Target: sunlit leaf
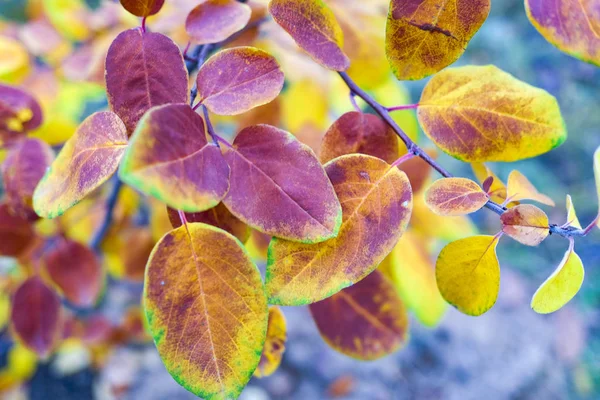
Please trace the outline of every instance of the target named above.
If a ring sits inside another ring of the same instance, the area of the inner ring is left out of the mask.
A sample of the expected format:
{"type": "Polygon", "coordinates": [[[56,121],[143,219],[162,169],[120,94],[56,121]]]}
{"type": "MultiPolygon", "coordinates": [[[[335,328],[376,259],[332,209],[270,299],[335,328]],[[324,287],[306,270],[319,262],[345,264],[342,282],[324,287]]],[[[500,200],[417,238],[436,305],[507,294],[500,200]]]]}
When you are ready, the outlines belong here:
{"type": "MultiPolygon", "coordinates": [[[[15,39],[4,36],[0,36],[0,81],[11,83],[20,83],[30,70],[30,59],[27,50],[22,43],[15,39]]],[[[0,4],[0,14],[3,14],[2,9],[1,10],[2,4],[0,4]]]]}
{"type": "MultiPolygon", "coordinates": [[[[220,228],[234,236],[244,244],[249,238],[252,230],[243,222],[233,215],[223,203],[219,203],[218,205],[203,212],[189,213],[185,213],[186,220],[189,222],[199,222],[211,225],[220,228]]],[[[177,228],[182,225],[181,219],[177,210],[168,207],[167,210],[168,216],[173,228],[177,228]]]]}
{"type": "Polygon", "coordinates": [[[498,178],[485,164],[481,163],[472,163],[471,166],[476,177],[478,181],[482,184],[489,178],[491,177],[493,180],[487,192],[489,195],[491,200],[497,203],[502,204],[506,200],[507,196],[507,188],[503,181],[498,178]]]}
{"type": "Polygon", "coordinates": [[[109,103],[111,108],[123,121],[129,133],[133,132],[138,122],[145,112],[155,106],[171,103],[186,103],[188,99],[188,77],[183,58],[179,49],[173,41],[160,33],[144,32],[138,28],[134,28],[123,32],[117,36],[109,48],[106,60],[106,85],[109,103]]]}
{"type": "Polygon", "coordinates": [[[10,149],[1,167],[3,181],[6,201],[13,213],[29,218],[36,216],[32,208],[32,199],[34,191],[37,185],[54,159],[54,154],[49,145],[38,139],[25,139],[16,143],[14,147],[10,149]]]}
{"type": "Polygon", "coordinates": [[[0,144],[11,141],[38,127],[42,122],[42,111],[37,101],[29,94],[21,89],[14,87],[0,84],[0,144]]]}
{"type": "Polygon", "coordinates": [[[233,115],[245,112],[253,108],[267,103],[275,99],[283,88],[284,76],[279,65],[273,56],[262,50],[251,47],[237,47],[230,49],[222,50],[207,60],[198,72],[197,79],[199,102],[205,105],[208,109],[216,114],[225,115],[233,115]]]}
{"type": "Polygon", "coordinates": [[[557,101],[554,97],[545,91],[526,84],[494,66],[467,66],[457,68],[447,69],[437,74],[427,83],[419,103],[418,118],[426,134],[437,146],[450,155],[458,159],[471,162],[484,161],[515,161],[536,156],[548,152],[565,141],[567,134],[557,101]]]}
{"type": "Polygon", "coordinates": [[[65,298],[71,303],[76,306],[85,307],[92,307],[96,302],[102,289],[104,276],[99,262],[93,250],[86,246],[75,241],[64,239],[58,239],[59,241],[44,257],[44,264],[49,276],[53,282],[60,290],[65,298]]]}
{"type": "Polygon", "coordinates": [[[335,121],[332,126],[328,129],[323,139],[320,157],[322,163],[325,163],[339,156],[349,154],[356,153],[365,154],[380,158],[389,163],[393,163],[399,157],[399,145],[398,138],[395,133],[382,119],[375,115],[356,112],[348,112],[335,121]]]}
{"type": "Polygon", "coordinates": [[[328,109],[327,92],[325,88],[317,82],[309,79],[298,80],[290,83],[280,97],[282,100],[282,123],[286,129],[294,134],[299,140],[315,149],[311,142],[305,139],[304,131],[312,129],[318,131],[320,140],[327,127],[328,121],[328,109]]]}
{"type": "Polygon", "coordinates": [[[390,354],[399,349],[407,341],[409,324],[407,312],[394,287],[383,275],[380,271],[376,270],[359,282],[341,291],[326,299],[310,305],[310,311],[321,334],[326,343],[336,350],[351,357],[361,360],[374,360],[390,354]]]}
{"type": "Polygon", "coordinates": [[[205,0],[197,6],[188,14],[185,25],[186,31],[193,41],[198,44],[217,43],[226,39],[246,26],[251,16],[251,8],[246,4],[233,0],[205,0]]]}
{"type": "Polygon", "coordinates": [[[301,244],[276,238],[271,242],[266,273],[267,293],[271,304],[292,305],[310,304],[326,298],[359,281],[369,274],[390,252],[407,227],[412,208],[412,191],[405,173],[377,158],[365,155],[354,154],[340,157],[329,162],[325,168],[342,206],[343,221],[337,237],[318,244],[301,244]]]}
{"type": "Polygon", "coordinates": [[[4,202],[0,204],[0,255],[15,257],[24,252],[34,241],[36,236],[33,226],[26,218],[12,213],[8,204],[4,202]]]}
{"type": "Polygon", "coordinates": [[[539,192],[523,174],[516,170],[514,170],[509,174],[507,186],[507,196],[511,201],[528,200],[533,200],[546,205],[553,206],[555,205],[554,201],[547,196],[539,192]]]}
{"type": "Polygon", "coordinates": [[[279,367],[285,348],[287,337],[287,330],[285,317],[278,305],[269,307],[268,327],[266,339],[259,364],[253,375],[260,378],[272,375],[279,367]]]}
{"type": "Polygon", "coordinates": [[[437,325],[447,309],[447,303],[442,297],[437,286],[435,275],[435,266],[421,239],[409,229],[398,242],[392,251],[381,264],[378,268],[394,285],[400,296],[410,311],[412,311],[420,322],[427,326],[432,327],[437,325]]]}
{"type": "Polygon", "coordinates": [[[132,14],[141,17],[146,17],[155,14],[159,12],[164,3],[164,0],[120,0],[121,5],[128,11],[132,14]]]}
{"type": "Polygon", "coordinates": [[[113,112],[97,112],[84,120],[75,133],[65,144],[34,192],[33,203],[34,209],[38,215],[47,218],[53,218],[62,214],[107,180],[116,171],[127,146],[127,132],[123,123],[113,112]]]}
{"type": "Polygon", "coordinates": [[[583,229],[582,228],[581,224],[578,218],[570,195],[567,195],[566,198],[567,218],[567,222],[569,225],[579,229],[583,229]]]}
{"type": "Polygon", "coordinates": [[[525,0],[525,5],[528,17],[531,22],[544,38],[564,52],[585,61],[600,66],[600,8],[596,0],[555,0],[551,2],[540,0],[525,0]]]}
{"type": "Polygon", "coordinates": [[[204,119],[186,104],[170,104],[153,108],[141,119],[131,138],[131,144],[125,153],[119,171],[119,176],[123,181],[139,190],[160,200],[171,207],[189,212],[203,211],[217,205],[229,190],[229,168],[218,147],[214,144],[207,141],[204,119]]]}
{"type": "Polygon", "coordinates": [[[256,125],[242,130],[236,137],[232,147],[223,147],[224,155],[231,169],[230,189],[223,201],[232,214],[252,227],[270,235],[293,240],[313,243],[323,241],[336,236],[341,223],[342,213],[340,205],[333,188],[317,158],[309,147],[302,144],[289,133],[268,125],[256,125]]]}
{"type": "Polygon", "coordinates": [[[392,0],[390,6],[386,29],[386,53],[390,64],[397,78],[401,80],[421,79],[437,72],[456,61],[466,49],[468,43],[485,21],[490,11],[490,0],[421,0],[408,2],[400,0],[392,0]]]}
{"type": "Polygon", "coordinates": [[[444,247],[438,257],[436,264],[436,278],[439,290],[446,301],[462,312],[468,315],[478,316],[486,312],[495,304],[498,294],[500,282],[500,268],[496,253],[498,237],[492,236],[475,236],[452,242],[444,247]]]}
{"type": "Polygon", "coordinates": [[[583,283],[585,274],[583,264],[579,256],[574,252],[572,239],[571,244],[560,264],[552,274],[538,289],[533,296],[531,302],[532,309],[538,313],[545,314],[554,312],[561,308],[567,303],[576,295],[583,283]]]}
{"type": "Polygon", "coordinates": [[[532,205],[524,204],[515,206],[502,214],[500,218],[502,223],[502,231],[510,237],[523,244],[531,246],[536,246],[548,237],[549,233],[549,221],[547,215],[541,209],[532,205]]]}
{"type": "Polygon", "coordinates": [[[61,331],[62,321],[60,300],[56,293],[44,284],[39,277],[32,277],[23,282],[16,291],[13,298],[13,305],[11,317],[11,324],[15,333],[22,343],[35,352],[42,358],[46,358],[57,345],[61,331]]]}
{"type": "Polygon", "coordinates": [[[277,23],[293,38],[296,43],[318,63],[324,67],[332,70],[343,71],[349,67],[350,61],[343,51],[343,32],[332,11],[322,0],[305,0],[301,1],[289,0],[271,0],[269,4],[269,11],[277,23]]]}
{"type": "Polygon", "coordinates": [[[482,208],[489,200],[488,196],[476,182],[465,178],[454,178],[443,178],[439,179],[429,186],[425,193],[425,201],[429,208],[436,214],[452,216],[463,215],[472,213],[482,208]]]}
{"type": "Polygon", "coordinates": [[[148,263],[144,291],[144,306],[150,329],[160,355],[166,368],[176,381],[193,393],[205,399],[222,399],[237,398],[258,365],[265,340],[267,330],[268,312],[263,283],[258,270],[235,238],[222,230],[202,223],[192,223],[169,232],[157,244],[148,263]]]}

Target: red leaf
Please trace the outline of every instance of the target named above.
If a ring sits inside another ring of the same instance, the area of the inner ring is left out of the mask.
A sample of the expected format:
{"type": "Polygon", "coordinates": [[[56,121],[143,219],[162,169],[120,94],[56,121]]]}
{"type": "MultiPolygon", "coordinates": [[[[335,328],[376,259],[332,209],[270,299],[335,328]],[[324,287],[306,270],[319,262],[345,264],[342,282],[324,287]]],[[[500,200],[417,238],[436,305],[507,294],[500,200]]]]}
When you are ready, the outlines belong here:
{"type": "Polygon", "coordinates": [[[9,207],[5,202],[0,205],[0,255],[14,257],[20,255],[34,240],[36,236],[34,229],[30,222],[25,218],[11,214],[9,210],[9,207]]]}
{"type": "Polygon", "coordinates": [[[1,84],[0,85],[0,143],[4,142],[8,142],[40,126],[42,122],[42,111],[37,101],[30,95],[21,89],[1,84]]]}

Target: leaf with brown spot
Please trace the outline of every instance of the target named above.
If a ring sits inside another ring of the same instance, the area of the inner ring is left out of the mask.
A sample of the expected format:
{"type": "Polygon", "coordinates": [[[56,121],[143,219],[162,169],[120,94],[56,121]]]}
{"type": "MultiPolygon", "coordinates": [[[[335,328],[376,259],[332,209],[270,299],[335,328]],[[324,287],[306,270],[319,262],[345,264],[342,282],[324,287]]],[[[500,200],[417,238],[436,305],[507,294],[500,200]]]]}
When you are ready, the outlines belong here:
{"type": "Polygon", "coordinates": [[[253,376],[260,378],[270,376],[278,369],[285,350],[285,346],[287,339],[287,330],[285,317],[279,306],[271,306],[269,309],[268,326],[267,335],[260,362],[253,376]]]}
{"type": "Polygon", "coordinates": [[[520,243],[531,246],[537,246],[549,236],[549,221],[547,215],[541,209],[532,205],[524,204],[513,207],[501,215],[502,229],[503,232],[520,243]]]}
{"type": "Polygon", "coordinates": [[[267,331],[268,311],[264,288],[259,271],[244,250],[240,242],[231,235],[217,228],[201,223],[191,223],[168,232],[155,246],[148,263],[144,288],[144,305],[149,327],[165,367],[175,380],[188,390],[205,399],[224,399],[237,398],[251,377],[259,362],[267,331]]]}
{"type": "Polygon", "coordinates": [[[394,287],[383,275],[380,271],[375,270],[364,279],[324,300],[310,305],[310,311],[321,334],[326,343],[341,353],[360,360],[374,360],[390,354],[398,350],[407,341],[409,320],[407,312],[394,287]]]}
{"type": "Polygon", "coordinates": [[[353,154],[339,157],[326,164],[325,169],[342,206],[342,225],[336,237],[317,244],[303,244],[275,238],[270,244],[266,274],[266,289],[271,304],[290,305],[310,304],[322,300],[359,281],[368,275],[390,252],[407,227],[412,209],[412,191],[406,174],[380,159],[367,155],[353,154]]]}
{"type": "Polygon", "coordinates": [[[516,170],[514,170],[509,174],[507,186],[507,197],[512,201],[529,200],[533,200],[546,205],[555,206],[555,202],[547,196],[539,192],[523,174],[516,170]]]}
{"type": "Polygon", "coordinates": [[[195,7],[188,15],[185,24],[186,31],[193,41],[197,44],[219,43],[245,27],[250,19],[252,11],[249,5],[243,3],[236,0],[205,0],[195,7]]]}
{"type": "Polygon", "coordinates": [[[435,213],[439,215],[450,216],[455,216],[469,214],[481,209],[489,200],[488,196],[477,183],[469,179],[451,177],[453,178],[442,178],[436,181],[429,187],[425,193],[425,201],[428,207],[435,213]]]}

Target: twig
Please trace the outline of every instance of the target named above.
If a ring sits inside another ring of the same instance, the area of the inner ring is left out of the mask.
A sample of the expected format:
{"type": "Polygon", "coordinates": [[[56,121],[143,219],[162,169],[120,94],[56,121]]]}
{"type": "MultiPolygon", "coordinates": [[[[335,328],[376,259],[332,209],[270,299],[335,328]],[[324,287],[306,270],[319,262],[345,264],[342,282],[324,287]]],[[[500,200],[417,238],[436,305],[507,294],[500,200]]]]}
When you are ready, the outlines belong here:
{"type": "Polygon", "coordinates": [[[106,212],[102,224],[90,242],[90,246],[96,253],[100,253],[100,247],[105,237],[109,230],[112,223],[113,219],[114,210],[116,206],[119,194],[123,184],[121,180],[117,176],[116,180],[108,197],[106,205],[106,212]]]}

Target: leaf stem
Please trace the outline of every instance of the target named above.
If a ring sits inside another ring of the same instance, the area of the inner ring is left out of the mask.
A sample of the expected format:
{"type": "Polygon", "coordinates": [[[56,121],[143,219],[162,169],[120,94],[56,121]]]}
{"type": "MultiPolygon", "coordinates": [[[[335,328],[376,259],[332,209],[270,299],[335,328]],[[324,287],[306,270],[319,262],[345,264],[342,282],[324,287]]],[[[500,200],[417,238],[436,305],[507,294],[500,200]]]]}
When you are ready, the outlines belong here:
{"type": "Polygon", "coordinates": [[[405,110],[409,110],[418,108],[419,104],[417,102],[416,104],[402,105],[392,107],[388,107],[387,110],[389,112],[405,110]]]}
{"type": "Polygon", "coordinates": [[[207,129],[207,131],[211,137],[216,146],[220,148],[218,137],[211,122],[207,107],[203,105],[202,104],[202,108],[206,125],[207,129]]]}
{"type": "Polygon", "coordinates": [[[392,167],[396,167],[401,164],[411,159],[416,156],[414,154],[409,152],[409,153],[406,154],[400,157],[391,164],[392,167]]]}
{"type": "Polygon", "coordinates": [[[350,101],[355,110],[356,111],[362,113],[362,109],[361,109],[356,101],[355,96],[355,92],[354,94],[351,90],[349,95],[350,101]]]}
{"type": "Polygon", "coordinates": [[[122,181],[117,177],[116,180],[108,197],[106,205],[106,212],[104,218],[100,227],[95,234],[90,242],[90,246],[96,253],[100,253],[100,247],[105,237],[109,230],[113,220],[114,209],[115,209],[120,191],[123,185],[122,181]]]}
{"type": "Polygon", "coordinates": [[[144,34],[146,31],[146,25],[147,17],[143,17],[142,20],[141,25],[141,29],[144,34]]]}

